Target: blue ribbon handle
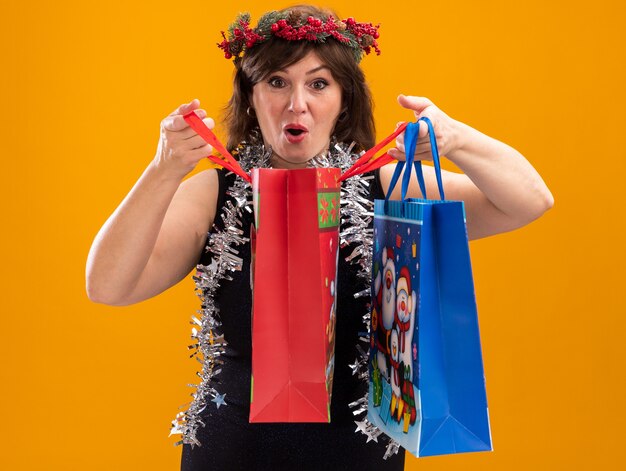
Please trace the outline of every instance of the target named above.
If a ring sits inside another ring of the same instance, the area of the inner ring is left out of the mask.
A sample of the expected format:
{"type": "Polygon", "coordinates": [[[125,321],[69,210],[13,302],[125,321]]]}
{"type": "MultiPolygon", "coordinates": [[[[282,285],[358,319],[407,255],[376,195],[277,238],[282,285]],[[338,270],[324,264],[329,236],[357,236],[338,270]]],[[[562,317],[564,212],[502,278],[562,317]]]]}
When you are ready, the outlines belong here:
{"type": "MultiPolygon", "coordinates": [[[[445,201],[445,196],[442,179],[440,161],[434,128],[431,120],[427,117],[423,117],[418,120],[418,123],[424,121],[428,128],[428,132],[431,148],[431,153],[433,157],[434,168],[439,191],[440,199],[445,201]]],[[[415,161],[415,168],[417,176],[420,181],[420,187],[425,198],[427,198],[424,189],[422,188],[423,182],[423,176],[421,166],[421,161],[415,161]]],[[[406,140],[405,145],[406,147],[406,140]]]]}
{"type": "MultiPolygon", "coordinates": [[[[426,188],[422,170],[421,161],[414,161],[415,150],[418,138],[419,126],[419,122],[423,122],[427,125],[433,160],[435,173],[441,200],[445,200],[440,164],[440,159],[433,126],[431,120],[426,117],[422,117],[415,123],[408,123],[404,136],[405,146],[406,163],[407,169],[403,176],[401,191],[401,200],[405,201],[410,181],[411,166],[415,168],[416,175],[423,197],[427,200],[426,188]]],[[[396,166],[385,199],[388,201],[405,165],[405,161],[399,161],[396,166]]]]}
{"type": "MultiPolygon", "coordinates": [[[[406,166],[406,170],[403,176],[401,191],[401,200],[404,201],[406,197],[410,183],[411,169],[413,165],[419,163],[414,161],[415,150],[418,138],[419,128],[419,121],[416,123],[410,123],[405,130],[405,146],[406,166]]],[[[423,195],[425,195],[425,185],[423,177],[421,165],[419,167],[415,166],[416,173],[418,178],[418,182],[423,195]]]]}

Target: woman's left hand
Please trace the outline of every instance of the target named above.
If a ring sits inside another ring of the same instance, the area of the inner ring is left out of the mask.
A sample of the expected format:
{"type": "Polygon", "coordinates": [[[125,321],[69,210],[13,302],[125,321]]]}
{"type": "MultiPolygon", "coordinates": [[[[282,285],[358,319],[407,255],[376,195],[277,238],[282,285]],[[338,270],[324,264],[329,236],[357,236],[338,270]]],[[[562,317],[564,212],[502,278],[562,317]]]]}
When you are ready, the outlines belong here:
{"type": "MultiPolygon", "coordinates": [[[[541,177],[523,155],[510,146],[486,135],[457,120],[452,119],[426,98],[400,95],[397,100],[401,106],[414,112],[416,119],[427,117],[432,121],[440,154],[444,155],[460,169],[461,173],[441,171],[447,199],[465,202],[468,236],[473,239],[511,230],[524,225],[537,218],[553,205],[553,197],[541,177]]],[[[432,160],[426,123],[420,123],[415,158],[419,160],[432,160]]],[[[432,166],[424,166],[427,194],[437,194],[437,185],[432,166]]],[[[396,147],[387,152],[398,160],[405,160],[404,132],[396,138],[396,147]]],[[[391,180],[394,165],[382,167],[381,180],[385,189],[391,180]]],[[[419,198],[423,197],[416,179],[411,178],[408,196],[419,198]]],[[[395,197],[400,198],[400,189],[396,188],[395,197]]]]}
{"type": "MultiPolygon", "coordinates": [[[[401,106],[414,112],[416,121],[423,117],[428,117],[432,122],[436,137],[439,153],[446,156],[452,152],[457,146],[458,135],[456,123],[453,119],[448,116],[428,99],[424,97],[419,97],[400,95],[398,98],[398,102],[401,106]]],[[[415,160],[432,160],[432,156],[430,148],[430,143],[428,135],[428,129],[425,123],[421,122],[419,126],[418,140],[415,152],[415,160]]],[[[394,158],[398,160],[405,160],[404,132],[396,138],[396,147],[389,149],[388,153],[394,158]]]]}

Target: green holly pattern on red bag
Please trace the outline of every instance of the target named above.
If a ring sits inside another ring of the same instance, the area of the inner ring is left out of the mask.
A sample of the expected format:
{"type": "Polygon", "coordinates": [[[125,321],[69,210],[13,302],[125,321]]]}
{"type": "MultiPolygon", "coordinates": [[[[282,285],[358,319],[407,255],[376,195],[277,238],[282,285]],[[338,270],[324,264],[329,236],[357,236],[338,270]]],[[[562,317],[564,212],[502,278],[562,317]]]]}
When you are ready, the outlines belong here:
{"type": "Polygon", "coordinates": [[[319,228],[322,229],[335,227],[339,225],[339,192],[334,191],[330,192],[318,192],[318,218],[319,228]]]}

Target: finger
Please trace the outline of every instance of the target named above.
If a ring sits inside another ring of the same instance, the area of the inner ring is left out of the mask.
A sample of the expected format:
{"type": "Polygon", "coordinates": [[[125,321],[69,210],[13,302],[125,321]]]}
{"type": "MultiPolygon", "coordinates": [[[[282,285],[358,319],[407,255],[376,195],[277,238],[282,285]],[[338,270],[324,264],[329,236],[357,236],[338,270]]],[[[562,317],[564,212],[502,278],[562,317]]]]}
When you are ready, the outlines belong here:
{"type": "Polygon", "coordinates": [[[429,144],[425,144],[421,145],[417,145],[415,151],[414,155],[417,160],[433,160],[431,149],[429,144]]]}
{"type": "Polygon", "coordinates": [[[397,160],[401,161],[405,161],[406,157],[405,153],[397,148],[390,148],[387,152],[392,157],[397,160]]]}
{"type": "Polygon", "coordinates": [[[198,108],[200,103],[198,99],[194,99],[190,102],[185,104],[182,104],[168,116],[181,115],[187,114],[189,112],[193,110],[198,108]]]}
{"type": "Polygon", "coordinates": [[[175,140],[185,141],[196,136],[197,134],[190,126],[180,131],[176,131],[175,136],[170,136],[170,139],[175,140]]]}
{"type": "MultiPolygon", "coordinates": [[[[172,115],[174,116],[169,116],[162,121],[162,127],[168,131],[178,132],[188,129],[189,125],[186,121],[182,115],[172,115]]],[[[210,120],[206,123],[210,123],[210,128],[214,128],[214,122],[212,118],[205,118],[206,114],[205,110],[195,110],[194,113],[201,117],[210,120]]],[[[186,135],[182,138],[187,138],[191,135],[186,135]]]]}
{"type": "Polygon", "coordinates": [[[185,140],[183,145],[187,149],[191,150],[199,148],[207,144],[207,142],[200,136],[196,134],[195,135],[185,140]]]}
{"type": "Polygon", "coordinates": [[[403,146],[404,146],[404,133],[402,133],[396,137],[396,144],[403,146]]]}
{"type": "Polygon", "coordinates": [[[213,151],[213,147],[205,143],[204,145],[193,150],[189,151],[188,155],[190,159],[192,159],[197,162],[209,156],[213,151]]]}
{"type": "Polygon", "coordinates": [[[197,109],[193,111],[199,118],[203,119],[207,117],[207,113],[206,110],[202,109],[197,109]]]}
{"type": "MultiPolygon", "coordinates": [[[[429,132],[427,124],[423,122],[418,122],[418,141],[416,145],[416,149],[430,149],[430,140],[428,136],[429,132]]],[[[396,137],[396,147],[405,153],[405,133],[402,133],[396,137]]],[[[424,153],[424,150],[420,151],[424,153]]]]}
{"type": "MultiPolygon", "coordinates": [[[[415,149],[414,156],[416,160],[432,160],[431,149],[429,141],[421,144],[417,144],[415,149]]],[[[406,149],[403,144],[402,144],[388,150],[387,152],[394,158],[398,160],[406,160],[406,149]]]]}
{"type": "MultiPolygon", "coordinates": [[[[405,152],[396,148],[392,148],[387,151],[389,155],[395,159],[401,161],[406,161],[406,156],[405,152]]],[[[423,160],[432,160],[431,156],[425,153],[418,154],[417,151],[414,155],[414,160],[420,161],[423,160]]]]}
{"type": "Polygon", "coordinates": [[[206,117],[203,120],[204,124],[210,129],[212,130],[215,126],[215,123],[213,119],[214,118],[206,117]]]}
{"type": "Polygon", "coordinates": [[[174,116],[169,116],[162,121],[161,126],[163,130],[173,132],[179,132],[189,127],[188,123],[184,120],[183,116],[179,115],[172,115],[174,116]]]}
{"type": "Polygon", "coordinates": [[[428,135],[428,126],[425,122],[421,121],[423,122],[419,122],[418,139],[421,138],[422,138],[428,135]]]}
{"type": "MultiPolygon", "coordinates": [[[[210,129],[212,129],[215,127],[215,123],[213,119],[209,117],[207,117],[202,120],[206,126],[210,129]]],[[[194,129],[189,128],[189,132],[188,134],[186,129],[184,132],[186,133],[183,137],[183,139],[188,139],[192,138],[198,134],[193,130],[194,129]]]]}
{"type": "Polygon", "coordinates": [[[425,110],[428,106],[432,106],[434,104],[427,98],[423,97],[407,96],[402,94],[397,97],[399,105],[407,109],[413,110],[415,113],[419,114],[425,110]]]}
{"type": "MultiPolygon", "coordinates": [[[[182,117],[184,122],[184,116],[180,115],[171,115],[166,118],[168,125],[168,130],[176,130],[180,131],[189,125],[181,128],[182,124],[179,119],[174,119],[178,117],[180,118],[182,117]],[[174,129],[170,129],[173,127],[174,129]]],[[[192,112],[202,119],[206,118],[207,114],[205,110],[201,109],[197,109],[192,112]]]]}

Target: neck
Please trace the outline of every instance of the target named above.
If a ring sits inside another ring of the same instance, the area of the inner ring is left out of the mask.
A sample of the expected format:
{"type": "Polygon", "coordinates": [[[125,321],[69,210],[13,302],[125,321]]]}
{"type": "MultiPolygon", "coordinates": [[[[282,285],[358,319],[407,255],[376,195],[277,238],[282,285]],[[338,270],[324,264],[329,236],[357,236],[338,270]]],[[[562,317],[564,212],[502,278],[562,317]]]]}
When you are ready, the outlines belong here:
{"type": "Polygon", "coordinates": [[[326,166],[324,163],[327,158],[328,149],[326,149],[313,157],[303,162],[296,162],[286,159],[275,153],[272,153],[270,160],[271,167],[278,169],[302,169],[304,168],[326,166]]]}
{"type": "Polygon", "coordinates": [[[313,158],[303,162],[293,162],[289,160],[285,159],[281,157],[277,154],[273,153],[270,159],[271,167],[278,169],[297,169],[306,168],[310,166],[309,164],[313,158]]]}

